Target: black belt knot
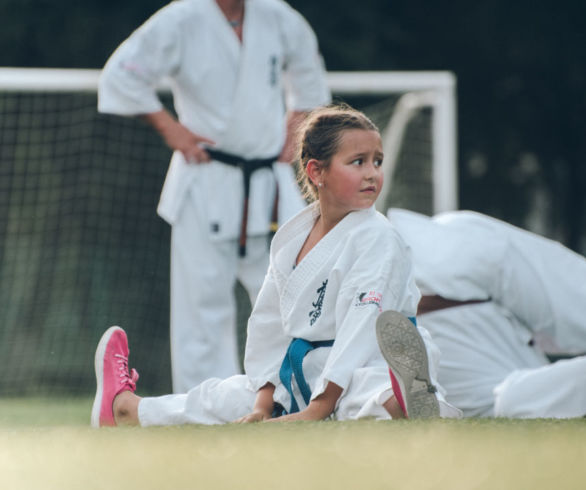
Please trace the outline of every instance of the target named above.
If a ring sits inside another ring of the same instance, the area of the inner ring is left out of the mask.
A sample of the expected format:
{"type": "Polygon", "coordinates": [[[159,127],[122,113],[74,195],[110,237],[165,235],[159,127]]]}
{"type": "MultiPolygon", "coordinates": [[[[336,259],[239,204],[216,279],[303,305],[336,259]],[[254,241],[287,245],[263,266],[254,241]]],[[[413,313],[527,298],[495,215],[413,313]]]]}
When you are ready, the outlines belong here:
{"type": "MultiPolygon", "coordinates": [[[[248,212],[248,205],[250,190],[250,183],[252,174],[256,171],[262,168],[268,168],[272,170],[272,164],[277,161],[279,154],[273,157],[261,159],[246,159],[236,155],[219,150],[209,148],[205,149],[212,159],[225,164],[236,167],[241,169],[243,176],[243,187],[244,193],[243,212],[239,242],[239,255],[242,257],[246,255],[246,239],[248,212]]],[[[275,201],[273,207],[271,230],[275,232],[278,221],[278,185],[275,194],[275,201]]]]}

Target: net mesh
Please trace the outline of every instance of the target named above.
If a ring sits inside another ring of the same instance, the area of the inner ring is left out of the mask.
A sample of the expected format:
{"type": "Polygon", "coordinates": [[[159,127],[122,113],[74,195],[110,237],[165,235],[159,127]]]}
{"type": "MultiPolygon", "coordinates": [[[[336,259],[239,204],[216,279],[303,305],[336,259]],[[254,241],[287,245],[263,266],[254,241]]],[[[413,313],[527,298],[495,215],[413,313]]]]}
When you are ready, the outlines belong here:
{"type": "MultiPolygon", "coordinates": [[[[384,199],[384,210],[393,207],[399,207],[419,212],[428,215],[433,215],[432,162],[432,112],[430,108],[423,108],[415,113],[409,120],[402,137],[400,150],[394,163],[394,170],[390,187],[384,199]]],[[[373,121],[380,128],[381,134],[385,135],[388,124],[396,108],[400,94],[385,97],[381,100],[374,100],[362,99],[361,108],[373,121]]]]}
{"type": "MultiPolygon", "coordinates": [[[[31,395],[88,395],[95,389],[93,357],[99,337],[108,326],[118,324],[126,329],[131,340],[131,364],[141,372],[141,393],[168,393],[171,388],[168,330],[169,306],[169,250],[170,228],[154,213],[171,153],[151,127],[137,119],[96,114],[96,93],[0,93],[0,373],[0,396],[31,395]]],[[[431,204],[430,187],[430,115],[423,112],[410,122],[387,203],[429,213],[431,204]]],[[[384,99],[346,98],[347,102],[365,111],[383,131],[397,98],[389,97],[384,99]]],[[[244,344],[246,320],[250,311],[250,304],[241,286],[236,285],[240,346],[244,344]]]]}

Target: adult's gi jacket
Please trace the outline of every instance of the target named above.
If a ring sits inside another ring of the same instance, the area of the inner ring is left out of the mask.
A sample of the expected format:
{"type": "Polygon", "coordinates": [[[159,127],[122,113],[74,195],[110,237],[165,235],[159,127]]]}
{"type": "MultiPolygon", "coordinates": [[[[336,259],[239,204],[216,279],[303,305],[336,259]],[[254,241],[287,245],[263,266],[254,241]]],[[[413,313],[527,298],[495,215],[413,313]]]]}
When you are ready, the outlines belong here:
{"type": "MultiPolygon", "coordinates": [[[[100,79],[98,109],[102,112],[123,115],[136,115],[157,112],[163,108],[155,89],[165,78],[170,81],[176,112],[181,123],[194,132],[213,140],[217,149],[249,159],[277,156],[285,141],[285,110],[306,111],[329,102],[330,98],[322,62],[314,33],[302,16],[281,0],[246,0],[242,44],[214,0],[177,0],[161,9],[131,35],[110,57],[100,79]]],[[[208,220],[212,239],[235,239],[238,235],[242,213],[243,191],[241,170],[216,162],[205,164],[188,164],[180,152],[174,152],[158,206],[158,213],[172,225],[177,216],[187,193],[192,192],[203,220],[208,220]]],[[[289,216],[299,208],[299,198],[290,166],[276,165],[274,174],[268,169],[260,169],[252,176],[248,223],[248,235],[264,234],[268,231],[275,189],[275,176],[279,180],[280,216],[289,216]]]]}

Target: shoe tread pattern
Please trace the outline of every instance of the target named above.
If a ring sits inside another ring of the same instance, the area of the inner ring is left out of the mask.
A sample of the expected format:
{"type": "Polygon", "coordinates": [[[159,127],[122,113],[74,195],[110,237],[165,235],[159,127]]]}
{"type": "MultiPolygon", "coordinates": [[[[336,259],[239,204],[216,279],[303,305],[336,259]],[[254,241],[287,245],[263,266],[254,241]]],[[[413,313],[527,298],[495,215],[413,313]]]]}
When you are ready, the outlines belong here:
{"type": "Polygon", "coordinates": [[[435,394],[436,390],[430,379],[427,353],[424,342],[413,323],[402,314],[392,311],[387,311],[382,313],[377,321],[376,328],[377,339],[382,353],[389,366],[396,376],[400,377],[403,383],[404,391],[403,395],[407,409],[409,418],[426,418],[439,416],[439,404],[435,394]]]}

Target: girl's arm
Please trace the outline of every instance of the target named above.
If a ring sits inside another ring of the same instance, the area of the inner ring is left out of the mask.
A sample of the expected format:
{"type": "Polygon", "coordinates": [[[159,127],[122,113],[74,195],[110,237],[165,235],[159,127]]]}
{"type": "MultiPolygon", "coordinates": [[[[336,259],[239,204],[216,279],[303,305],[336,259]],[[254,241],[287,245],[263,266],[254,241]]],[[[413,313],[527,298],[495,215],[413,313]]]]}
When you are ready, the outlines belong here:
{"type": "Polygon", "coordinates": [[[243,423],[256,422],[270,419],[272,415],[274,404],[273,397],[275,386],[271,383],[267,383],[257,391],[257,394],[254,406],[252,412],[236,420],[237,423],[243,423]]]}
{"type": "Polygon", "coordinates": [[[311,401],[305,409],[299,412],[267,420],[281,422],[307,420],[305,421],[323,420],[333,413],[337,402],[343,391],[341,387],[329,381],[324,392],[311,401]]]}

